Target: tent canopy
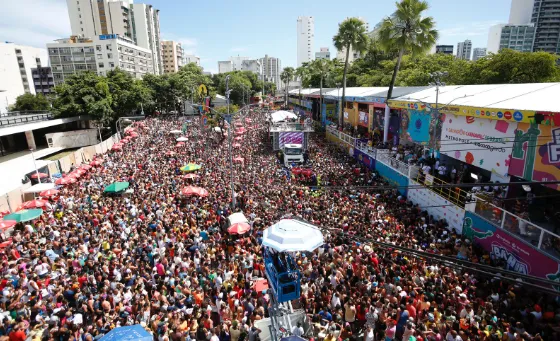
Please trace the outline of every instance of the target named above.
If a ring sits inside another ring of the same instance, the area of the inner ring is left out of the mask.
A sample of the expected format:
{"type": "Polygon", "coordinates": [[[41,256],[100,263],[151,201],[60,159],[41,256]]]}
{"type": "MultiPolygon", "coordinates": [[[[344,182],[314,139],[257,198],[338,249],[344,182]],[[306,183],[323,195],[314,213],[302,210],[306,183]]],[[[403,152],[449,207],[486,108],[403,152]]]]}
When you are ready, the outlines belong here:
{"type": "Polygon", "coordinates": [[[37,193],[51,189],[52,189],[56,186],[55,185],[54,183],[41,183],[34,185],[24,191],[24,193],[37,193]]]}
{"type": "Polygon", "coordinates": [[[295,114],[291,112],[285,111],[276,111],[271,114],[271,118],[273,123],[284,121],[287,119],[291,118],[296,119],[298,116],[295,114]]]}
{"type": "Polygon", "coordinates": [[[127,326],[116,328],[112,330],[101,338],[100,341],[152,341],[153,339],[152,335],[145,330],[142,326],[138,325],[131,326],[127,326]]]}
{"type": "Polygon", "coordinates": [[[283,219],[269,227],[264,231],[263,236],[262,245],[272,248],[279,252],[292,251],[290,252],[304,251],[311,252],[320,246],[324,244],[324,239],[320,230],[316,227],[308,223],[294,219],[283,219]]]}

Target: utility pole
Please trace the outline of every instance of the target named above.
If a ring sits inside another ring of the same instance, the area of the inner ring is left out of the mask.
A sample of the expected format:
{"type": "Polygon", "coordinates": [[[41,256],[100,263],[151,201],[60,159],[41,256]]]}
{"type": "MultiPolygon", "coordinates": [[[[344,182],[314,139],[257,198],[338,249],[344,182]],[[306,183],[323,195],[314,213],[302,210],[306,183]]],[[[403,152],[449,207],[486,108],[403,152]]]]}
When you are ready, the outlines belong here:
{"type": "Polygon", "coordinates": [[[229,125],[228,133],[229,143],[229,156],[230,174],[231,180],[230,178],[231,194],[232,200],[231,204],[232,212],[236,206],[235,189],[234,184],[233,161],[232,149],[233,137],[233,131],[232,126],[233,124],[231,119],[230,110],[230,94],[231,90],[229,88],[229,83],[230,75],[227,75],[225,80],[226,86],[227,111],[226,120],[227,118],[229,125]]]}
{"type": "Polygon", "coordinates": [[[435,109],[433,112],[433,118],[432,118],[435,122],[434,127],[432,132],[431,141],[432,154],[434,154],[437,148],[437,134],[436,136],[438,126],[441,124],[441,120],[439,110],[439,102],[438,104],[439,96],[439,87],[442,87],[446,85],[441,79],[448,76],[448,71],[440,72],[442,71],[438,71],[429,74],[433,81],[428,84],[436,87],[436,98],[435,109]]]}

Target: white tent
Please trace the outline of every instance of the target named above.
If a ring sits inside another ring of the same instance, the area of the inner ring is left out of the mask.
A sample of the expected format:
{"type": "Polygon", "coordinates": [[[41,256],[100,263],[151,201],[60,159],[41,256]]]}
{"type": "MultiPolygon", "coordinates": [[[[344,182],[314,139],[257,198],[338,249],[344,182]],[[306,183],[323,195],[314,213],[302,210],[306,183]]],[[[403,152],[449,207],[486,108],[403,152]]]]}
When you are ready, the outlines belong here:
{"type": "Polygon", "coordinates": [[[38,193],[47,190],[52,189],[56,186],[55,185],[54,183],[40,183],[35,185],[25,190],[24,189],[24,193],[38,193]]]}
{"type": "Polygon", "coordinates": [[[272,122],[276,123],[277,122],[285,121],[287,119],[291,119],[289,118],[295,119],[298,117],[297,115],[291,112],[285,111],[276,111],[271,114],[271,118],[272,122]]]}
{"type": "Polygon", "coordinates": [[[263,234],[262,245],[270,247],[279,252],[294,251],[306,251],[310,252],[324,244],[324,239],[320,230],[316,227],[310,224],[294,219],[283,219],[266,229],[263,234]]]}
{"type": "Polygon", "coordinates": [[[178,142],[184,142],[188,141],[188,138],[184,137],[180,137],[175,140],[178,142]]]}

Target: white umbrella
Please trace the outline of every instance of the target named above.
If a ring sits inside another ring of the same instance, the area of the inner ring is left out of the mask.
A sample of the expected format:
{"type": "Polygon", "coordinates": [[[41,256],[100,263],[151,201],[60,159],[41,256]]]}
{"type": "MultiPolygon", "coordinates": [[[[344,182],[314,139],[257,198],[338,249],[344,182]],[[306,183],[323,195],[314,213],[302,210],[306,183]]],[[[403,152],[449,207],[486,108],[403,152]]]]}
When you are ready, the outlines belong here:
{"type": "Polygon", "coordinates": [[[183,132],[180,130],[173,130],[169,132],[172,134],[180,134],[183,132]]]}
{"type": "Polygon", "coordinates": [[[323,236],[320,230],[316,227],[310,224],[300,221],[292,219],[283,219],[271,226],[264,231],[262,245],[270,247],[280,252],[293,251],[291,252],[304,251],[310,252],[324,244],[323,236]]]}
{"type": "Polygon", "coordinates": [[[175,140],[178,142],[185,142],[189,140],[185,137],[180,137],[175,140]]]}

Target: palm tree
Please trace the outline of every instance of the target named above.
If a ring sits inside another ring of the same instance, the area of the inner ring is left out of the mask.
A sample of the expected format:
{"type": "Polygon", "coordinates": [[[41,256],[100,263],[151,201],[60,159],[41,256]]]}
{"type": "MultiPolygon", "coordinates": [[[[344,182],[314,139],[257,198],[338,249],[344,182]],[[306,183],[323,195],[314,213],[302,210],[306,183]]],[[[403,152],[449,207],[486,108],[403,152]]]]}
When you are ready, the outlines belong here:
{"type": "Polygon", "coordinates": [[[331,61],[326,59],[315,59],[311,64],[311,72],[314,74],[319,75],[320,81],[320,108],[319,112],[322,113],[323,107],[322,108],[323,102],[322,90],[323,86],[323,81],[327,76],[331,70],[333,65],[331,61]]]}
{"type": "Polygon", "coordinates": [[[280,76],[281,80],[284,82],[286,95],[285,96],[285,102],[286,108],[288,105],[288,86],[290,81],[294,78],[295,72],[294,68],[292,67],[285,67],[280,76]]]}
{"type": "Polygon", "coordinates": [[[305,62],[299,67],[295,69],[295,76],[300,79],[300,83],[299,96],[301,100],[301,91],[302,87],[304,87],[311,75],[310,72],[310,67],[309,63],[305,62]]]}
{"type": "MultiPolygon", "coordinates": [[[[384,19],[378,32],[378,42],[385,51],[389,52],[398,47],[398,56],[389,87],[387,95],[387,100],[391,99],[396,79],[400,66],[402,58],[405,52],[415,55],[422,54],[428,51],[436,42],[438,38],[438,33],[435,29],[435,23],[432,17],[423,17],[423,14],[429,7],[427,2],[423,0],[401,0],[401,2],[396,4],[397,9],[393,15],[384,19]]],[[[385,116],[385,123],[389,122],[390,108],[386,105],[385,116]]],[[[384,129],[384,142],[387,140],[388,129],[384,129]]]]}
{"type": "Polygon", "coordinates": [[[341,23],[337,34],[333,38],[333,42],[336,48],[340,51],[345,49],[346,53],[343,75],[343,89],[341,105],[341,110],[339,114],[339,126],[342,126],[343,120],[342,112],[345,105],[345,98],[346,78],[349,61],[349,57],[350,49],[356,52],[362,52],[366,49],[368,40],[365,23],[361,20],[357,18],[348,18],[341,23]]]}

